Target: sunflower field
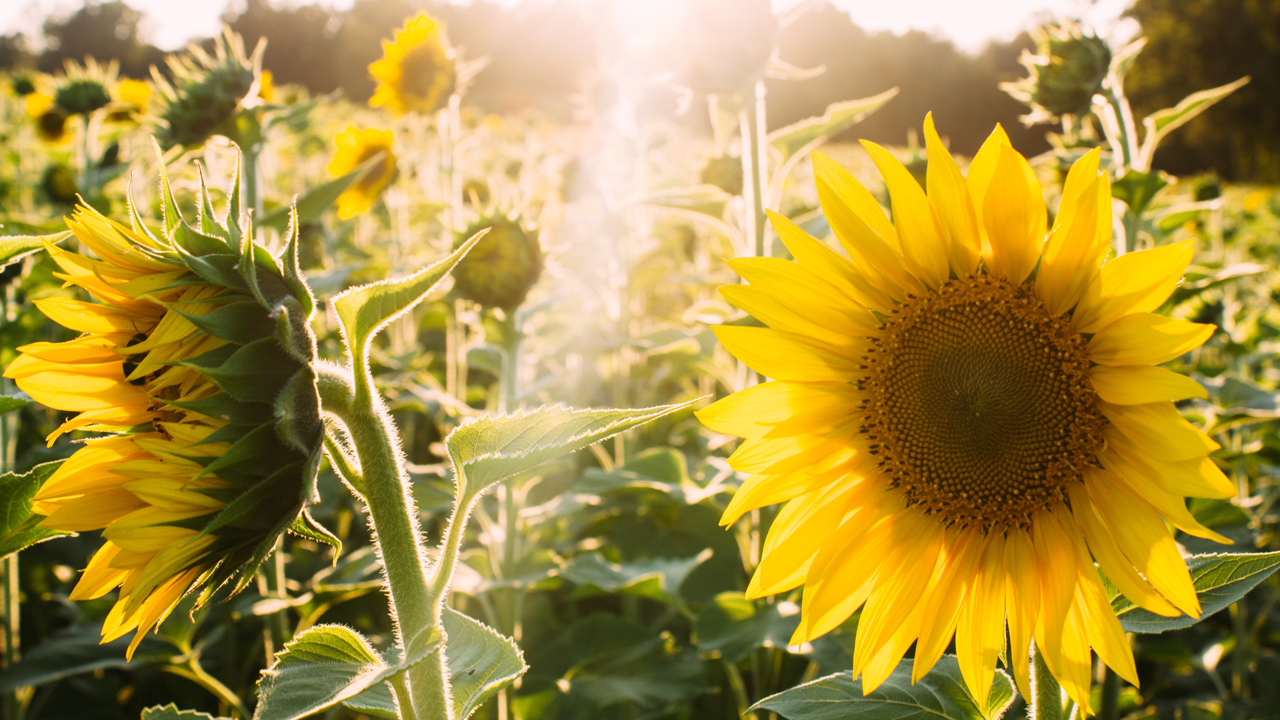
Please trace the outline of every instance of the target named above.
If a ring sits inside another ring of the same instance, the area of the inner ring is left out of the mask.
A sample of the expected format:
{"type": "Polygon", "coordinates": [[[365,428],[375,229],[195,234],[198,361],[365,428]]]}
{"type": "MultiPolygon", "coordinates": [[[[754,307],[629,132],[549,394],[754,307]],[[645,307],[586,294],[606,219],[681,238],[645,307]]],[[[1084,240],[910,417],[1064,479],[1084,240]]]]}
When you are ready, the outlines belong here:
{"type": "Polygon", "coordinates": [[[810,118],[770,128],[765,78],[809,78],[823,69],[790,66],[774,46],[780,23],[765,2],[741,3],[733,41],[713,41],[679,79],[619,60],[578,96],[570,120],[534,111],[491,113],[468,101],[489,61],[452,44],[445,21],[421,11],[381,39],[368,101],[275,81],[263,52],[234,30],[170,55],[146,77],[127,77],[115,60],[87,57],[51,74],[19,69],[0,77],[0,367],[0,636],[0,718],[541,720],[1138,719],[1280,718],[1280,305],[1280,191],[1157,169],[1158,147],[1196,116],[1212,118],[1252,77],[1201,89],[1160,111],[1139,114],[1124,89],[1145,41],[1113,42],[1066,18],[1035,29],[1016,78],[999,87],[1047,137],[1049,150],[1022,147],[1020,127],[987,126],[974,153],[953,152],[944,112],[920,114],[905,148],[859,139],[859,125],[899,100],[899,87],[840,99],[810,118]],[[660,117],[642,100],[650,87],[680,82],[680,113],[660,117]]]}

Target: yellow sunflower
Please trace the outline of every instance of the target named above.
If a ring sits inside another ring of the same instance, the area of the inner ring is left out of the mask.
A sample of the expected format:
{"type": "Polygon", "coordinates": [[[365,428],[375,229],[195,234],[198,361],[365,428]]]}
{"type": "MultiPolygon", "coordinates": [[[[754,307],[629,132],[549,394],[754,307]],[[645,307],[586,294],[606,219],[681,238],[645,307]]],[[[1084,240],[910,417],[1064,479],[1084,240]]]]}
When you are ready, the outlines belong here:
{"type": "Polygon", "coordinates": [[[770,219],[796,262],[771,258],[733,259],[731,266],[751,284],[722,287],[723,296],[770,327],[722,326],[715,331],[727,350],[772,381],[735,393],[697,414],[708,428],[746,438],[729,462],[748,477],[723,515],[725,525],[755,508],[786,501],[773,524],[748,592],[753,598],[804,587],[802,621],[792,642],[804,642],[830,631],[860,609],[853,666],[868,693],[880,685],[915,642],[914,680],[930,670],[953,639],[965,682],[983,705],[1008,628],[1011,671],[1029,697],[1028,651],[1033,638],[1053,674],[1084,711],[1089,712],[1091,649],[1124,679],[1138,684],[1132,654],[1098,571],[1134,603],[1160,615],[1199,614],[1200,607],[1186,566],[1163,520],[1196,536],[1226,540],[1197,523],[1184,507],[1183,496],[1228,497],[1235,489],[1207,455],[1219,445],[1181,417],[1173,402],[1206,395],[1199,383],[1159,366],[1202,344],[1215,328],[1153,314],[1176,286],[1193,253],[1190,241],[1124,255],[1104,264],[1111,242],[1111,188],[1094,149],[1072,166],[1052,228],[1033,170],[997,126],[963,176],[927,117],[927,194],[900,163],[878,144],[863,142],[887,183],[895,224],[851,172],[815,152],[815,177],[824,214],[849,257],[838,255],[779,214],[770,219]]]}
{"type": "Polygon", "coordinates": [[[396,158],[392,151],[393,135],[391,131],[369,128],[365,129],[349,126],[335,137],[337,150],[328,167],[329,173],[335,177],[345,175],[379,154],[383,156],[382,160],[366,172],[338,197],[337,206],[339,217],[348,218],[368,211],[384,190],[394,181],[398,174],[396,158]]]}
{"type": "Polygon", "coordinates": [[[425,13],[419,13],[396,33],[394,41],[383,41],[384,57],[369,65],[369,72],[378,83],[370,102],[370,107],[386,107],[398,115],[410,112],[426,114],[434,112],[445,104],[455,87],[455,54],[445,36],[443,23],[425,13]]]}
{"type": "Polygon", "coordinates": [[[27,344],[3,373],[40,404],[75,414],[48,436],[50,444],[64,433],[81,430],[112,434],[89,440],[54,472],[34,497],[33,507],[47,527],[74,532],[102,530],[103,542],[72,592],[72,600],[98,598],[119,587],[119,597],[103,624],[103,642],[137,631],[128,651],[130,657],[146,632],[160,622],[186,594],[199,588],[202,602],[226,583],[240,590],[286,526],[298,521],[319,453],[318,401],[304,347],[283,347],[276,333],[280,315],[303,323],[309,299],[301,299],[285,272],[236,231],[219,224],[208,205],[199,230],[175,221],[177,206],[167,202],[167,232],[156,233],[137,222],[129,228],[81,205],[66,223],[87,252],[73,252],[45,244],[62,280],[89,293],[93,302],[57,297],[34,301],[47,318],[81,335],[67,342],[27,344]],[[254,272],[237,270],[255,264],[254,272]]]}

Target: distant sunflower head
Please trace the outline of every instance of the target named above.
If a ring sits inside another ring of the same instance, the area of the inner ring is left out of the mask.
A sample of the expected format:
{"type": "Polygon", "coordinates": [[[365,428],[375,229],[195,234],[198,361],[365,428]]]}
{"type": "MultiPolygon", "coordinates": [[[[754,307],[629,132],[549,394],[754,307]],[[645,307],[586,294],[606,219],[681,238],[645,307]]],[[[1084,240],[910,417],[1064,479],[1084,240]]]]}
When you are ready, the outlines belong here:
{"type": "Polygon", "coordinates": [[[814,165],[820,203],[846,258],[775,213],[772,224],[795,260],[747,257],[730,263],[750,284],[723,287],[724,297],[769,327],[721,326],[716,333],[728,350],[771,381],[740,391],[698,413],[709,428],[746,438],[729,462],[748,476],[722,518],[726,524],[755,508],[783,501],[748,592],[756,597],[804,586],[803,617],[793,642],[804,642],[835,628],[861,607],[853,666],[867,692],[879,686],[915,642],[914,678],[927,674],[953,639],[968,688],[984,703],[997,661],[1010,637],[1009,665],[1024,692],[1028,690],[1028,651],[1032,638],[1068,694],[1088,713],[1092,649],[1123,678],[1137,684],[1133,659],[1098,570],[1131,601],[1160,615],[1199,614],[1192,581],[1165,522],[1193,535],[1225,540],[1191,518],[1183,497],[1228,497],[1235,489],[1207,455],[1219,445],[1181,417],[1174,402],[1206,394],[1197,382],[1159,366],[1203,344],[1214,328],[1154,314],[1176,286],[1192,256],[1190,241],[1128,254],[1104,263],[1111,241],[1111,188],[1094,149],[1071,167],[1052,227],[1035,174],[997,126],[963,175],[926,118],[928,165],[924,188],[885,148],[863,142],[886,182],[895,222],[848,170],[815,152],[814,165]]]}
{"type": "Polygon", "coordinates": [[[480,231],[489,230],[451,273],[455,281],[454,292],[485,307],[513,310],[523,303],[529,292],[540,277],[543,267],[543,258],[537,230],[526,227],[520,218],[509,218],[503,214],[478,220],[456,237],[455,248],[480,231]]]}
{"type": "Polygon", "coordinates": [[[153,67],[152,71],[157,104],[155,137],[163,147],[183,146],[192,147],[200,145],[213,135],[234,133],[232,123],[236,114],[258,85],[265,42],[260,40],[252,55],[246,55],[243,39],[227,26],[216,40],[212,56],[197,44],[190,45],[185,53],[171,55],[167,60],[170,77],[166,77],[153,67]]]}
{"type": "Polygon", "coordinates": [[[1107,41],[1087,31],[1074,21],[1066,20],[1032,30],[1036,53],[1025,52],[1021,60],[1029,75],[1021,81],[1002,86],[1013,97],[1030,106],[1034,112],[1026,119],[1031,122],[1069,115],[1086,115],[1090,110],[1093,96],[1099,93],[1109,70],[1112,54],[1107,41]]]}
{"type": "Polygon", "coordinates": [[[337,150],[328,167],[329,173],[336,177],[349,173],[380,154],[382,159],[372,168],[367,171],[338,197],[337,206],[339,217],[348,218],[367,212],[373,204],[398,176],[396,157],[392,150],[393,134],[390,130],[349,126],[335,137],[337,150]]]}
{"type": "Polygon", "coordinates": [[[55,104],[68,115],[89,115],[98,110],[105,107],[111,102],[110,89],[115,85],[118,74],[118,65],[113,61],[105,66],[88,57],[83,65],[70,60],[65,63],[65,75],[58,80],[54,96],[55,104]]]}
{"type": "Polygon", "coordinates": [[[38,137],[46,143],[54,145],[65,143],[70,139],[70,134],[67,129],[68,114],[54,102],[53,97],[40,92],[34,92],[25,96],[24,101],[26,110],[33,123],[38,137]]]}
{"type": "Polygon", "coordinates": [[[11,80],[11,86],[15,94],[20,97],[25,97],[37,91],[36,83],[31,75],[23,73],[13,76],[11,80]]]}
{"type": "Polygon", "coordinates": [[[119,597],[103,626],[103,642],[137,631],[128,652],[190,592],[203,604],[220,590],[241,590],[286,528],[322,537],[305,512],[318,466],[321,427],[314,372],[315,342],[307,323],[314,303],[296,268],[296,237],[281,257],[274,256],[245,235],[236,192],[226,215],[216,215],[207,191],[201,189],[201,222],[189,226],[179,214],[166,178],[162,178],[166,220],[161,227],[148,227],[133,210],[130,225],[123,225],[86,206],[77,207],[66,223],[84,249],[78,252],[45,245],[67,286],[82,289],[92,301],[57,296],[36,301],[39,311],[78,335],[74,340],[27,344],[3,374],[37,402],[72,414],[48,439],[79,429],[111,435],[89,440],[57,469],[33,499],[47,527],[74,532],[100,530],[104,541],[73,590],[72,599],[95,599],[119,587],[119,597]]]}
{"type": "Polygon", "coordinates": [[[393,41],[383,41],[383,57],[369,66],[370,73],[378,84],[370,101],[371,107],[385,107],[398,115],[410,112],[424,114],[432,113],[445,105],[457,85],[455,52],[446,39],[443,23],[425,13],[419,13],[398,30],[393,41]]]}

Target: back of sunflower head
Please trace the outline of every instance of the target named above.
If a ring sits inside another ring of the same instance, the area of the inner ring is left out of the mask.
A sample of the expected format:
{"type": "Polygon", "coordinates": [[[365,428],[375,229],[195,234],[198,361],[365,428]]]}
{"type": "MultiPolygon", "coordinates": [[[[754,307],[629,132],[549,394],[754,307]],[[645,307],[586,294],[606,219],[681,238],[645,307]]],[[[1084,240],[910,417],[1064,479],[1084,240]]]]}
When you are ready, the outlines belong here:
{"type": "Polygon", "coordinates": [[[225,212],[219,215],[202,176],[194,224],[183,217],[161,164],[162,222],[147,224],[131,202],[128,226],[81,204],[66,222],[84,249],[77,253],[47,245],[63,280],[88,292],[92,303],[63,297],[36,301],[44,315],[81,335],[67,342],[28,344],[4,373],[37,402],[76,414],[50,435],[49,442],[74,429],[109,433],[86,442],[43,485],[33,501],[48,527],[71,532],[102,530],[103,541],[72,594],[73,599],[97,598],[119,587],[119,598],[103,625],[104,642],[137,630],[129,651],[190,592],[201,602],[243,589],[286,528],[326,542],[337,542],[311,520],[304,509],[314,498],[322,435],[315,371],[316,340],[309,326],[315,302],[298,269],[296,221],[279,256],[253,241],[251,224],[242,207],[238,178],[233,178],[225,212]]]}

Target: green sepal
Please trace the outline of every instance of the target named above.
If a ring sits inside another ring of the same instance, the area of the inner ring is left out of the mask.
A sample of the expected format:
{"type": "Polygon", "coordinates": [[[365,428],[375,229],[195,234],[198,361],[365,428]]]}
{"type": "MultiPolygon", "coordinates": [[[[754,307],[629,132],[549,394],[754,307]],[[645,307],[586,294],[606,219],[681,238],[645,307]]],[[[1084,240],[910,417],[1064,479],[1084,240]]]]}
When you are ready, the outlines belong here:
{"type": "Polygon", "coordinates": [[[226,228],[222,227],[218,219],[206,181],[203,166],[197,163],[197,170],[199,178],[199,189],[197,207],[200,232],[207,235],[216,235],[225,239],[226,228]]]}
{"type": "MultiPolygon", "coordinates": [[[[210,460],[196,477],[208,475],[216,475],[225,479],[231,479],[224,476],[224,471],[245,463],[251,463],[260,468],[275,466],[275,457],[279,454],[277,450],[277,439],[271,425],[262,425],[244,434],[224,453],[210,460]]],[[[255,473],[259,478],[263,473],[255,473]]]]}
{"type": "Polygon", "coordinates": [[[222,419],[232,425],[259,425],[272,422],[274,417],[272,406],[261,402],[243,402],[235,399],[224,391],[202,399],[193,401],[166,401],[167,404],[183,409],[198,412],[210,417],[222,419]]]}
{"type": "MultiPolygon", "coordinates": [[[[279,508],[289,506],[281,501],[289,501],[289,491],[294,488],[299,463],[290,463],[244,491],[200,528],[202,536],[225,528],[241,531],[247,531],[254,537],[262,536],[260,529],[270,524],[269,520],[279,514],[279,508]]],[[[296,510],[287,517],[286,525],[291,524],[296,516],[296,510]]],[[[273,544],[278,531],[268,535],[273,544]]],[[[298,497],[298,508],[302,507],[298,497]]]]}
{"type": "Polygon", "coordinates": [[[291,206],[290,213],[290,226],[287,243],[281,259],[284,273],[283,278],[286,284],[303,309],[304,319],[309,321],[314,312],[315,306],[315,298],[302,276],[299,260],[299,221],[296,204],[291,206]]]}
{"type": "Polygon", "coordinates": [[[225,599],[241,592],[253,579],[257,569],[271,552],[277,540],[298,515],[302,508],[300,499],[290,507],[285,507],[278,522],[266,531],[253,534],[262,539],[253,547],[246,545],[224,555],[219,562],[200,583],[204,588],[196,601],[196,608],[201,607],[220,596],[225,599]]]}
{"type": "Polygon", "coordinates": [[[173,194],[171,184],[168,176],[163,152],[153,135],[152,142],[157,158],[159,171],[162,213],[163,233],[165,237],[172,237],[174,230],[183,222],[182,217],[173,194]]]}
{"type": "Polygon", "coordinates": [[[273,309],[276,321],[275,336],[281,347],[303,365],[307,365],[317,357],[316,339],[305,316],[304,310],[294,297],[287,297],[273,309]]]}
{"type": "Polygon", "coordinates": [[[301,514],[289,527],[289,531],[302,537],[330,546],[334,550],[333,561],[335,567],[342,550],[342,543],[340,539],[311,516],[308,510],[304,508],[301,514]]]}
{"type": "Polygon", "coordinates": [[[227,208],[224,219],[228,234],[228,243],[235,253],[240,253],[245,242],[245,235],[240,224],[244,214],[243,202],[240,179],[243,171],[242,165],[243,161],[242,153],[236,152],[227,195],[227,208]]]}
{"type": "Polygon", "coordinates": [[[239,264],[239,256],[235,255],[222,254],[201,256],[192,255],[180,246],[175,245],[180,260],[192,271],[208,282],[225,287],[249,290],[237,268],[239,264]]]}
{"type": "Polygon", "coordinates": [[[243,345],[272,335],[274,328],[270,317],[256,302],[240,301],[224,305],[202,316],[185,313],[172,304],[165,307],[178,313],[198,328],[208,334],[230,342],[243,345]]]}
{"type": "Polygon", "coordinates": [[[292,376],[281,390],[274,404],[274,427],[279,439],[301,452],[309,456],[321,442],[323,429],[320,417],[320,402],[314,372],[308,367],[304,367],[292,376]]]}
{"type": "Polygon", "coordinates": [[[291,295],[282,278],[282,273],[275,257],[265,248],[254,243],[245,241],[237,268],[245,284],[264,308],[273,309],[291,295]],[[260,273],[261,269],[267,269],[267,273],[260,273]]]}
{"type": "Polygon", "coordinates": [[[180,364],[197,369],[237,400],[273,403],[281,388],[297,369],[297,362],[284,351],[273,336],[254,341],[238,348],[223,362],[215,364],[204,361],[212,352],[180,364]]]}

